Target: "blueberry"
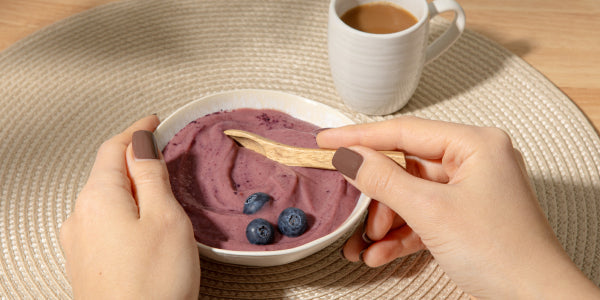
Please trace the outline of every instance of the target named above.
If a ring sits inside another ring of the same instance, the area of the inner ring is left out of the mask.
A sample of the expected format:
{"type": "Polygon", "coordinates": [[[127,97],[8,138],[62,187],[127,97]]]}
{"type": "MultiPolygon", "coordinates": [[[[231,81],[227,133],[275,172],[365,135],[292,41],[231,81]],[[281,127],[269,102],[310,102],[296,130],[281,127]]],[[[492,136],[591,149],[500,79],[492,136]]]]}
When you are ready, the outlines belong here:
{"type": "Polygon", "coordinates": [[[267,202],[271,199],[271,196],[265,193],[259,192],[251,195],[245,200],[243,209],[243,213],[248,215],[253,214],[260,210],[264,205],[267,202]]]}
{"type": "Polygon", "coordinates": [[[289,207],[282,211],[278,218],[278,228],[281,233],[287,236],[291,237],[295,237],[299,236],[305,232],[308,226],[306,214],[300,209],[293,207],[289,207]]]}
{"type": "Polygon", "coordinates": [[[272,225],[266,220],[261,218],[258,218],[251,221],[248,225],[246,229],[246,236],[248,240],[251,244],[260,245],[264,245],[271,244],[274,239],[274,229],[272,225]]]}

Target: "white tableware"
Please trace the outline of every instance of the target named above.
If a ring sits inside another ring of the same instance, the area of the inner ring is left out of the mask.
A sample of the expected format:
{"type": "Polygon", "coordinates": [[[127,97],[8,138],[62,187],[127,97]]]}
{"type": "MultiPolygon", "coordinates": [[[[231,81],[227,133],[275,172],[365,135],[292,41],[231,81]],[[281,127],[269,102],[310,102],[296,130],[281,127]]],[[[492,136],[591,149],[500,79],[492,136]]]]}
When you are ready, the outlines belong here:
{"type": "Polygon", "coordinates": [[[465,24],[465,15],[460,5],[453,0],[436,0],[430,3],[425,0],[385,0],[398,5],[413,14],[419,20],[415,25],[399,32],[384,34],[368,33],[354,29],[343,22],[340,17],[346,12],[358,5],[373,2],[378,0],[331,0],[328,20],[328,50],[330,67],[336,89],[347,106],[359,112],[372,115],[381,115],[395,112],[407,104],[417,87],[424,65],[434,60],[456,41],[463,32],[465,24]],[[428,46],[429,26],[430,19],[444,11],[455,11],[455,17],[445,32],[428,46]]]}
{"type": "MultiPolygon", "coordinates": [[[[190,122],[198,118],[214,112],[239,108],[254,108],[259,109],[264,108],[275,109],[289,114],[295,117],[325,128],[337,127],[344,125],[353,124],[352,120],[333,108],[320,103],[297,96],[280,92],[264,90],[235,90],[216,94],[210,95],[192,102],[182,107],[163,120],[155,132],[158,147],[162,151],[172,137],[190,122]]],[[[363,219],[371,199],[361,194],[356,206],[347,220],[334,231],[323,237],[300,246],[290,249],[271,251],[237,251],[214,248],[198,243],[199,251],[201,255],[214,260],[226,263],[250,266],[271,266],[289,263],[306,257],[313,254],[331,244],[355,227],[363,219]]]]}

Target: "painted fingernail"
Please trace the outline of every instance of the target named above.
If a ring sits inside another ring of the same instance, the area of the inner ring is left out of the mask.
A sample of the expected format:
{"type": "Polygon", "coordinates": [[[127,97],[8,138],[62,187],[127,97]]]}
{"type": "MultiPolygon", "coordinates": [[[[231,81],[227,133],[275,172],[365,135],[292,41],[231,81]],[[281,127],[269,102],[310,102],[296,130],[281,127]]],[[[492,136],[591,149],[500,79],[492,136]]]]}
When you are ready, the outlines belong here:
{"type": "Polygon", "coordinates": [[[364,263],[364,252],[366,251],[366,247],[365,249],[361,250],[359,254],[359,260],[364,263]]]}
{"type": "Polygon", "coordinates": [[[375,242],[369,238],[366,232],[367,231],[363,232],[362,236],[361,236],[363,241],[368,244],[371,244],[375,242]]]}
{"type": "Polygon", "coordinates": [[[345,147],[340,147],[335,153],[332,160],[332,163],[335,168],[344,175],[353,180],[355,179],[358,171],[363,161],[363,157],[358,153],[345,147]]]}
{"type": "Polygon", "coordinates": [[[344,254],[344,247],[342,246],[339,251],[339,254],[342,259],[347,260],[344,254]]]}
{"type": "Polygon", "coordinates": [[[133,133],[132,138],[132,146],[135,159],[158,159],[158,152],[157,148],[156,141],[152,132],[144,130],[140,130],[133,133]]]}
{"type": "Polygon", "coordinates": [[[362,240],[366,243],[370,245],[371,244],[375,242],[369,238],[366,231],[367,224],[369,216],[369,211],[367,211],[363,223],[363,232],[361,236],[362,240]]]}
{"type": "Polygon", "coordinates": [[[314,130],[313,129],[312,133],[315,137],[321,132],[326,130],[331,128],[319,128],[314,130]]]}

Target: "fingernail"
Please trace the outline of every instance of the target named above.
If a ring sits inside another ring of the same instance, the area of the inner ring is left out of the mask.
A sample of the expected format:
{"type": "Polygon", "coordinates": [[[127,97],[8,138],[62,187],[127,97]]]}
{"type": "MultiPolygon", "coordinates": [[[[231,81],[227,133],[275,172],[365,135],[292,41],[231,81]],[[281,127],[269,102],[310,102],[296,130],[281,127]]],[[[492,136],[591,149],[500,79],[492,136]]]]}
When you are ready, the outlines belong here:
{"type": "Polygon", "coordinates": [[[358,153],[345,147],[340,147],[335,153],[332,160],[332,163],[335,168],[344,175],[353,180],[355,179],[358,171],[363,161],[363,157],[358,153]]]}
{"type": "Polygon", "coordinates": [[[367,211],[363,223],[363,232],[361,236],[362,240],[366,243],[370,245],[371,244],[375,242],[369,238],[366,232],[366,229],[369,215],[369,211],[367,211]]]}
{"type": "Polygon", "coordinates": [[[313,129],[312,133],[315,137],[321,132],[326,130],[331,128],[319,128],[314,130],[313,129]]]}
{"type": "Polygon", "coordinates": [[[339,254],[342,259],[347,260],[344,254],[344,247],[342,246],[339,251],[339,254]]]}
{"type": "Polygon", "coordinates": [[[144,130],[140,130],[133,133],[132,138],[132,146],[135,159],[158,159],[158,152],[156,144],[156,141],[152,132],[144,130]]]}
{"type": "Polygon", "coordinates": [[[366,248],[362,250],[361,251],[359,254],[359,260],[364,263],[364,253],[366,250],[366,248]]]}
{"type": "Polygon", "coordinates": [[[361,237],[362,237],[362,239],[365,243],[370,244],[374,243],[374,241],[369,238],[366,232],[367,231],[364,231],[361,237]]]}

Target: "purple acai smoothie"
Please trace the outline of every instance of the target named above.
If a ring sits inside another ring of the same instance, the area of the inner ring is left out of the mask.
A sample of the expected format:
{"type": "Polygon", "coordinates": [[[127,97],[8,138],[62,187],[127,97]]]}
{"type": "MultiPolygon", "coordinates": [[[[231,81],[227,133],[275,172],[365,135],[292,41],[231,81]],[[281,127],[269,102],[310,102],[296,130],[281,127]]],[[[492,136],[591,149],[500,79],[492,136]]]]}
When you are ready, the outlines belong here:
{"type": "Polygon", "coordinates": [[[237,109],[232,111],[217,112],[200,118],[190,123],[173,137],[162,152],[167,163],[173,192],[189,216],[193,224],[196,240],[203,244],[221,249],[250,251],[278,250],[296,247],[324,236],[333,231],[345,221],[355,207],[360,192],[345,181],[343,177],[336,171],[286,166],[273,161],[257,153],[239,146],[222,132],[228,129],[240,129],[255,133],[279,142],[299,147],[318,148],[315,139],[316,126],[276,110],[237,109]],[[308,221],[308,230],[298,237],[289,237],[276,232],[274,243],[267,245],[255,245],[248,242],[245,231],[249,222],[257,218],[262,218],[270,222],[277,229],[277,217],[287,207],[297,207],[306,213],[308,221]],[[255,214],[247,215],[243,213],[244,202],[249,195],[258,192],[267,193],[273,198],[255,214]]]}

